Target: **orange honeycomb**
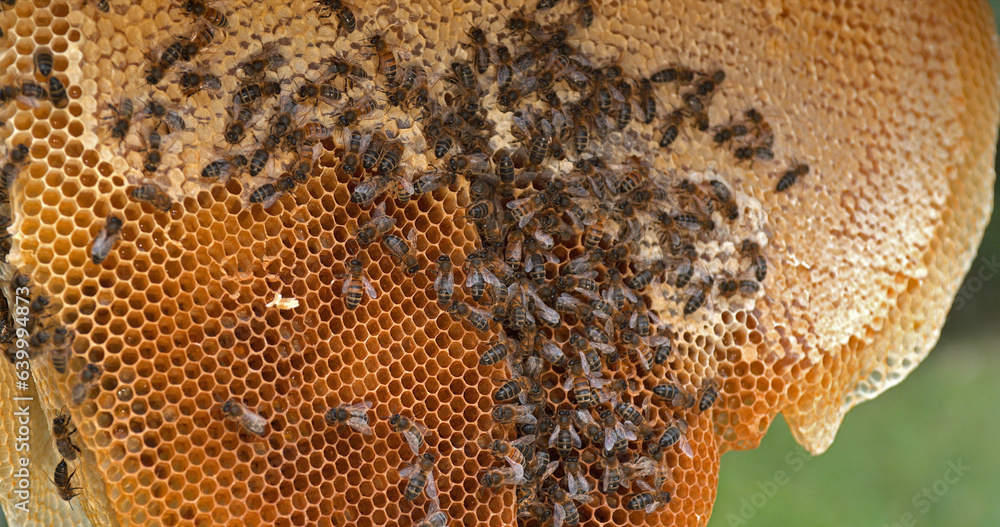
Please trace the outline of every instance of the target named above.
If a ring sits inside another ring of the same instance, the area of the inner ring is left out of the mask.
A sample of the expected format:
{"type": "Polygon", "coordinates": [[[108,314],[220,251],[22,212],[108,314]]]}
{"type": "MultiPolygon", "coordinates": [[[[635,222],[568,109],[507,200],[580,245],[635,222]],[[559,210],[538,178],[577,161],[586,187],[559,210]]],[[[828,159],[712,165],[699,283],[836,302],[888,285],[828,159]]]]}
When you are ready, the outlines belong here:
{"type": "Polygon", "coordinates": [[[11,236],[3,241],[4,318],[0,397],[31,397],[27,429],[5,405],[0,476],[18,482],[19,443],[30,444],[30,507],[10,494],[0,496],[11,523],[49,525],[429,525],[438,506],[450,525],[537,525],[555,515],[586,525],[705,525],[712,512],[721,452],[755,447],[778,412],[784,412],[798,440],[815,454],[828,448],[846,411],[900,381],[929,352],[989,218],[997,121],[997,42],[987,4],[881,6],[808,2],[791,9],[745,2],[391,2],[375,6],[324,1],[210,3],[204,16],[191,15],[199,3],[23,0],[3,5],[0,91],[6,195],[0,206],[11,236]],[[615,392],[642,411],[655,436],[630,440],[616,455],[585,431],[578,453],[590,502],[558,495],[570,486],[566,463],[545,426],[563,410],[611,416],[610,429],[632,430],[627,412],[603,397],[615,392]],[[517,229],[524,233],[524,256],[552,243],[540,278],[516,257],[511,281],[493,264],[503,288],[491,284],[478,302],[467,281],[480,254],[508,255],[517,229]],[[438,499],[406,500],[405,468],[420,459],[389,420],[396,412],[427,429],[419,454],[431,452],[438,499]],[[560,364],[545,342],[576,360],[572,336],[586,336],[605,380],[622,381],[627,390],[590,381],[600,402],[588,409],[573,388],[574,364],[560,364]],[[67,503],[49,479],[60,460],[50,423],[63,410],[71,416],[81,454],[68,467],[82,494],[67,503]],[[398,169],[344,171],[352,150],[347,131],[379,132],[398,154],[398,169]],[[535,429],[494,423],[496,396],[513,378],[526,393],[508,403],[534,405],[535,429]],[[494,440],[526,441],[525,483],[483,489],[483,474],[521,475],[515,463],[497,460],[487,446],[494,440]],[[261,81],[280,83],[281,94],[243,105],[253,111],[238,142],[226,138],[239,114],[232,95],[261,81]],[[652,459],[666,482],[647,492],[653,474],[631,474],[616,492],[602,492],[609,466],[635,464],[652,459]],[[68,102],[32,96],[31,85],[53,88],[34,64],[43,51],[53,54],[52,76],[65,85],[68,102]],[[326,422],[329,409],[364,402],[370,432],[326,422]],[[322,101],[304,101],[299,92],[340,60],[362,69],[334,75],[322,101]],[[344,291],[354,257],[375,291],[351,309],[344,291]],[[402,106],[390,100],[418,64],[426,74],[426,106],[411,88],[402,106]],[[395,222],[381,239],[362,247],[357,235],[381,210],[395,222]],[[113,215],[124,221],[106,259],[93,262],[94,245],[113,215]],[[455,268],[454,304],[440,302],[438,261],[448,255],[455,268]],[[266,422],[259,436],[222,411],[231,400],[266,422]],[[482,354],[495,342],[507,342],[519,359],[481,365],[482,354]],[[598,300],[558,280],[593,270],[598,300]],[[665,490],[671,498],[658,509],[629,510],[631,499],[665,490]],[[517,176],[508,194],[498,173],[501,151],[510,153],[517,176]],[[259,176],[249,176],[251,162],[273,133],[277,142],[259,176]],[[282,54],[257,78],[240,65],[273,51],[282,54]],[[579,301],[550,325],[543,321],[562,293],[579,301]],[[485,310],[481,332],[455,308],[461,303],[485,310]],[[658,450],[656,438],[683,419],[681,439],[658,450]],[[300,101],[286,135],[274,125],[291,100],[300,101]],[[667,382],[681,390],[674,407],[651,394],[667,382]],[[652,285],[629,293],[633,279],[658,262],[652,285]],[[650,338],[634,337],[641,313],[656,314],[650,338]],[[457,146],[438,157],[435,119],[457,146]],[[369,100],[375,104],[346,128],[337,121],[369,100]],[[668,67],[681,68],[677,81],[643,83],[668,67]],[[440,188],[407,197],[408,182],[420,188],[439,177],[440,188]],[[666,360],[645,366],[666,340],[673,348],[666,360]],[[478,60],[473,28],[481,28],[488,44],[478,60]],[[375,199],[359,200],[360,188],[381,183],[375,199]],[[146,78],[158,62],[165,77],[151,87],[146,78]],[[714,381],[719,387],[715,404],[699,388],[714,381]],[[590,131],[586,148],[576,151],[578,128],[590,131]],[[762,263],[743,247],[746,239],[760,246],[762,263]],[[495,208],[477,217],[484,191],[495,208]],[[388,239],[413,247],[402,259],[388,239]],[[545,454],[560,464],[543,478],[545,454]],[[652,123],[643,123],[650,99],[657,105],[652,123]],[[502,68],[511,73],[511,88],[499,87],[502,68]],[[606,234],[585,248],[598,223],[606,234]],[[181,86],[198,73],[197,90],[181,86]],[[159,120],[149,102],[165,105],[159,120]],[[511,63],[496,52],[507,44],[511,63]]]}

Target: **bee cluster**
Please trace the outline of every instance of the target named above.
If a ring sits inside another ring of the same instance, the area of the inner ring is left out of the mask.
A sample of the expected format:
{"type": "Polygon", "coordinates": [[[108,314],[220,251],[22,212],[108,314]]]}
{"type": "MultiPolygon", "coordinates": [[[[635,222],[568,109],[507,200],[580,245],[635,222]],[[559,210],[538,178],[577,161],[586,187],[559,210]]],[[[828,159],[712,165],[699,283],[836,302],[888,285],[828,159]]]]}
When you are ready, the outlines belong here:
{"type": "MultiPolygon", "coordinates": [[[[338,41],[350,41],[353,52],[334,52],[301,70],[295,43],[279,38],[236,58],[212,50],[235,27],[223,5],[190,0],[171,7],[190,23],[145,56],[143,84],[102,109],[107,146],[142,143],[129,196],[164,215],[183,207],[177,189],[163,183],[167,153],[177,136],[218,123],[188,108],[192,99],[224,100],[227,112],[208,160],[186,179],[240,189],[246,208],[269,210],[333,168],[359,218],[340,275],[344,308],[352,311],[380,294],[365,274],[370,262],[387,253],[413,282],[427,274],[439,310],[489,338],[479,357],[480,371],[496,379],[492,433],[479,439],[480,451],[500,463],[477,477],[484,493],[516,488],[516,515],[522,523],[579,524],[600,504],[648,515],[672,503],[673,473],[681,456],[694,456],[686,435],[701,413],[711,414],[722,386],[715,372],[685,372],[673,320],[693,318],[714,301],[751,301],[759,296],[768,270],[760,236],[734,236],[745,210],[726,173],[677,166],[666,172],[655,163],[656,151],[671,153],[685,138],[727,150],[737,163],[773,163],[775,134],[762,112],[750,107],[724,124],[712,124],[708,114],[714,98],[725,89],[726,71],[673,65],[642,75],[614,61],[598,61],[578,46],[573,35],[594,23],[595,9],[587,0],[571,4],[542,0],[534,13],[508,12],[496,34],[473,24],[446,65],[408,57],[390,28],[371,29],[379,20],[340,0],[322,0],[314,6],[319,19],[336,27],[338,41]],[[462,218],[477,233],[475,252],[450,251],[426,263],[418,224],[402,232],[406,207],[448,192],[462,196],[462,218]],[[721,271],[706,262],[725,249],[733,263],[721,271]]],[[[416,460],[399,471],[405,500],[431,499],[422,526],[444,526],[451,520],[438,501],[433,469],[439,454],[424,448],[426,427],[397,412],[388,417],[389,428],[403,435],[416,460]]],[[[66,91],[52,73],[53,57],[38,54],[35,66],[49,88],[27,81],[0,89],[1,99],[66,106],[66,91]]],[[[34,332],[32,349],[46,349],[57,372],[66,373],[74,333],[62,327],[34,332]]],[[[77,458],[68,416],[60,414],[52,426],[63,461],[55,471],[62,498],[75,497],[66,462],[77,458]]],[[[267,438],[269,421],[250,405],[215,396],[223,417],[233,419],[252,437],[267,438]]],[[[374,405],[367,401],[328,409],[326,424],[372,436],[367,413],[374,405]]],[[[109,213],[88,252],[92,263],[102,265],[120,239],[126,218],[109,213]]],[[[90,398],[103,367],[87,362],[69,392],[74,406],[90,398]]],[[[9,189],[29,155],[27,145],[12,148],[1,171],[9,189]]],[[[795,162],[777,178],[776,191],[784,191],[810,172],[807,164],[795,162]]],[[[20,274],[11,287],[28,287],[20,274]]]]}

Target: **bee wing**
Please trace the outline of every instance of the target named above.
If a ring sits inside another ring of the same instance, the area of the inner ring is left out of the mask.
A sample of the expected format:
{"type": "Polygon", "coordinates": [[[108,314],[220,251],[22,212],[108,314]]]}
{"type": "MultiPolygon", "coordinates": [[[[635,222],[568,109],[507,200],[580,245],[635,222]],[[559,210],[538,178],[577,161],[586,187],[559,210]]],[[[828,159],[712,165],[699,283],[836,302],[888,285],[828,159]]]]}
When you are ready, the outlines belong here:
{"type": "Polygon", "coordinates": [[[375,289],[371,283],[366,277],[362,277],[361,280],[365,291],[371,299],[376,299],[377,293],[375,289]]]}
{"type": "Polygon", "coordinates": [[[487,269],[484,269],[482,275],[486,282],[496,288],[501,288],[505,287],[503,283],[493,273],[487,269]]]}
{"type": "Polygon", "coordinates": [[[567,485],[567,489],[571,494],[575,494],[581,490],[576,474],[568,474],[566,480],[567,485]]]}
{"type": "Polygon", "coordinates": [[[541,479],[543,481],[549,477],[558,467],[560,461],[553,461],[548,464],[544,472],[541,479]]]}
{"type": "Polygon", "coordinates": [[[361,419],[351,417],[353,418],[348,419],[347,423],[352,429],[365,435],[372,435],[373,432],[368,423],[361,419]]]}
{"type": "Polygon", "coordinates": [[[511,445],[516,446],[523,446],[528,445],[534,442],[536,438],[534,434],[523,436],[513,441],[511,441],[511,445]]]}
{"type": "Polygon", "coordinates": [[[410,430],[404,430],[403,435],[411,450],[415,455],[419,455],[419,449],[421,442],[419,436],[414,432],[410,430]]]}
{"type": "Polygon", "coordinates": [[[565,357],[560,348],[550,341],[544,343],[539,351],[547,361],[553,364],[563,362],[565,357]]]}
{"type": "Polygon", "coordinates": [[[638,429],[633,423],[629,422],[624,423],[618,422],[616,425],[616,431],[620,436],[633,441],[637,439],[637,434],[635,433],[638,429]]]}
{"type": "Polygon", "coordinates": [[[576,415],[579,421],[583,423],[583,426],[589,426],[598,424],[593,418],[589,411],[581,410],[576,410],[576,415]]]}
{"type": "Polygon", "coordinates": [[[556,439],[559,434],[560,430],[560,425],[557,424],[554,428],[549,440],[548,447],[550,448],[554,447],[556,439]]]}
{"type": "Polygon", "coordinates": [[[426,493],[429,499],[433,501],[438,501],[438,491],[433,473],[433,471],[429,471],[427,475],[427,482],[425,488],[426,493]]]}
{"type": "Polygon", "coordinates": [[[360,401],[362,402],[352,404],[346,408],[350,411],[364,412],[372,408],[373,404],[371,401],[360,401]]]}
{"type": "Polygon", "coordinates": [[[638,311],[632,311],[631,315],[629,319],[629,327],[631,328],[635,328],[636,322],[638,318],[638,311]]]}
{"type": "Polygon", "coordinates": [[[554,247],[554,241],[553,237],[549,234],[543,231],[539,228],[533,232],[533,236],[539,243],[539,244],[545,248],[550,248],[554,247]]]}
{"type": "Polygon", "coordinates": [[[510,79],[511,73],[509,68],[505,65],[501,65],[497,67],[497,85],[504,86],[510,79]]]}
{"type": "Polygon", "coordinates": [[[693,458],[693,451],[686,437],[686,434],[682,434],[678,443],[680,447],[682,452],[688,456],[693,458]]]}
{"type": "Polygon", "coordinates": [[[546,304],[540,302],[535,304],[535,306],[538,310],[541,318],[548,323],[554,326],[559,324],[561,320],[560,314],[546,305],[546,304]]]}
{"type": "Polygon", "coordinates": [[[610,487],[612,476],[614,472],[610,467],[606,467],[602,479],[602,484],[604,492],[606,493],[610,487]]]}
{"type": "Polygon", "coordinates": [[[574,446],[578,449],[582,447],[582,442],[579,436],[574,427],[570,424],[569,430],[572,440],[574,446]]]}
{"type": "Polygon", "coordinates": [[[504,456],[504,458],[507,462],[511,469],[515,477],[514,479],[518,479],[523,482],[524,469],[523,465],[517,462],[509,456],[504,456]]]}
{"type": "Polygon", "coordinates": [[[553,527],[561,527],[563,524],[565,516],[565,511],[562,505],[558,503],[554,504],[553,523],[552,522],[553,527]]]}
{"type": "Polygon", "coordinates": [[[592,291],[579,288],[573,288],[584,296],[592,300],[600,300],[600,296],[596,293],[592,291]]]}
{"type": "Polygon", "coordinates": [[[638,350],[637,354],[640,364],[645,371],[650,371],[649,356],[648,358],[646,351],[649,349],[644,347],[645,349],[638,350]]]}
{"type": "Polygon", "coordinates": [[[632,290],[626,286],[622,285],[621,288],[623,291],[624,295],[630,302],[634,303],[638,303],[638,299],[632,290]]]}
{"type": "Polygon", "coordinates": [[[399,474],[400,478],[405,479],[410,479],[418,472],[419,468],[419,463],[415,463],[407,466],[400,470],[399,469],[399,474]]]}
{"type": "Polygon", "coordinates": [[[609,451],[613,450],[614,445],[617,439],[617,433],[612,429],[606,429],[604,435],[604,447],[605,451],[609,451]]]}
{"type": "Polygon", "coordinates": [[[341,290],[341,294],[346,294],[348,291],[354,279],[348,275],[344,278],[343,283],[341,290]]]}

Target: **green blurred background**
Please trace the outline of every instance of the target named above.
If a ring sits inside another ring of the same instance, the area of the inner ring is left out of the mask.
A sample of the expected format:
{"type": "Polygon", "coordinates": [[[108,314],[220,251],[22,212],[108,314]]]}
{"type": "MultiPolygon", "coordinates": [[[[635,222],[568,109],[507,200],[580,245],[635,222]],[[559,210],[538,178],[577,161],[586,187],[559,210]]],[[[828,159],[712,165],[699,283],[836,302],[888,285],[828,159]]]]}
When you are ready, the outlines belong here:
{"type": "MultiPolygon", "coordinates": [[[[778,417],[757,450],[727,453],[722,457],[717,501],[709,527],[764,526],[828,527],[873,527],[1000,526],[1000,393],[1000,216],[995,209],[983,243],[944,328],[939,343],[926,360],[901,384],[849,412],[830,450],[815,459],[797,445],[783,419],[778,417]]],[[[991,0],[995,16],[1000,10],[1000,0],[991,0]]]]}

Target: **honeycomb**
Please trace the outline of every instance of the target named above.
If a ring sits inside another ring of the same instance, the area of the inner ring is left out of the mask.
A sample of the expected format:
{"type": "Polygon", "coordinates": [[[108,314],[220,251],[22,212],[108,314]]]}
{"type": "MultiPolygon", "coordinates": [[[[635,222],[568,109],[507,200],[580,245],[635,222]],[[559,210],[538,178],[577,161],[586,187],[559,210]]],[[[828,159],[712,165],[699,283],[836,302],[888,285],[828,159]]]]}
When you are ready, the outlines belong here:
{"type": "Polygon", "coordinates": [[[451,525],[533,525],[550,513],[587,525],[705,525],[711,513],[721,452],[755,447],[777,413],[783,411],[800,443],[816,454],[828,448],[846,411],[902,380],[930,350],[982,235],[991,207],[997,120],[997,39],[986,3],[878,5],[804,3],[792,9],[771,4],[696,2],[387,3],[376,6],[304,1],[210,3],[203,17],[191,16],[198,3],[21,1],[3,5],[3,85],[4,157],[6,238],[4,343],[3,400],[31,397],[27,435],[11,409],[4,413],[3,477],[16,482],[18,437],[29,437],[31,503],[25,512],[5,493],[3,505],[12,525],[407,525],[432,520],[438,507],[451,525]],[[629,440],[624,453],[605,455],[600,441],[585,436],[578,451],[590,502],[558,495],[571,484],[567,460],[540,430],[562,410],[614,414],[614,400],[587,408],[564,382],[579,376],[549,354],[483,366],[481,356],[494,343],[551,343],[572,360],[571,336],[603,329],[613,343],[599,359],[603,379],[622,381],[624,402],[646,410],[657,437],[679,420],[682,440],[661,450],[662,508],[630,511],[651,475],[629,478],[618,492],[601,492],[607,465],[657,457],[650,440],[629,440]],[[519,268],[510,293],[492,285],[479,301],[467,283],[479,255],[511,251],[520,229],[524,253],[543,254],[548,201],[517,230],[519,208],[577,191],[581,180],[589,195],[568,198],[582,211],[560,213],[541,279],[519,268]],[[492,440],[526,441],[527,427],[494,423],[494,406],[511,379],[525,383],[538,425],[532,456],[561,462],[550,475],[530,460],[533,483],[483,489],[483,475],[518,473],[488,449],[492,440]],[[542,64],[510,68],[513,88],[529,92],[549,73],[559,75],[551,91],[566,108],[585,108],[585,92],[606,98],[610,125],[590,107],[582,111],[591,135],[584,153],[553,131],[560,110],[539,91],[506,105],[494,55],[502,42],[515,59],[545,58],[542,64]],[[401,158],[375,199],[358,199],[385,174],[343,168],[352,151],[346,130],[383,136],[401,158]],[[50,423],[63,410],[71,416],[81,454],[68,464],[82,495],[65,502],[49,480],[60,460],[50,423]],[[287,149],[285,138],[256,177],[238,164],[256,155],[290,100],[299,101],[290,125],[295,131],[317,122],[325,128],[287,149]],[[557,281],[592,269],[603,307],[559,313],[560,321],[547,326],[543,307],[563,292],[587,305],[590,297],[557,281]],[[511,195],[493,197],[495,209],[477,218],[477,180],[494,185],[499,151],[509,151],[517,174],[511,195]],[[255,112],[235,145],[225,138],[240,114],[232,97],[251,82],[279,82],[281,95],[246,104],[255,112]],[[437,501],[420,492],[410,502],[403,472],[426,452],[437,456],[429,471],[439,490],[437,501]],[[393,105],[389,98],[416,64],[425,70],[428,104],[393,105]],[[367,75],[336,75],[324,101],[301,100],[299,89],[322,78],[335,60],[359,66],[367,75]],[[173,43],[197,43],[197,52],[170,65],[153,87],[146,78],[173,43]],[[65,85],[67,101],[39,100],[24,89],[52,78],[65,85]],[[453,69],[455,61],[476,69],[475,27],[484,30],[490,64],[485,74],[453,69]],[[694,81],[657,82],[647,97],[642,82],[669,67],[693,70],[694,81]],[[346,424],[326,421],[328,410],[367,401],[373,407],[346,424]],[[439,257],[454,263],[454,303],[441,301],[439,257]],[[381,239],[362,246],[359,234],[383,213],[394,222],[381,239]],[[475,132],[448,120],[470,104],[463,91],[476,91],[475,132]],[[420,446],[389,422],[397,413],[427,431],[420,446]],[[603,256],[590,265],[584,239],[600,217],[606,234],[593,243],[603,256]],[[275,52],[282,56],[256,78],[240,65],[275,52]],[[227,411],[234,403],[265,422],[262,435],[227,411]],[[30,348],[30,383],[19,389],[17,349],[30,348]],[[665,382],[680,388],[679,403],[645,399],[665,382]],[[646,289],[625,285],[659,261],[664,267],[646,289]],[[652,338],[636,337],[631,316],[652,313],[652,338]],[[437,157],[436,115],[457,146],[437,157]],[[337,120],[369,100],[375,107],[345,128],[337,120]],[[618,65],[633,94],[597,74],[618,65]],[[35,71],[35,57],[45,51],[54,57],[51,76],[35,71]],[[482,332],[462,311],[462,305],[485,309],[482,332]],[[753,130],[719,142],[717,134],[738,124],[753,130]],[[666,361],[642,367],[666,342],[672,346],[666,361]],[[542,135],[553,143],[539,161],[531,159],[542,135]],[[18,306],[29,304],[27,328],[18,334],[18,306]],[[120,235],[105,237],[111,216],[123,219],[120,235]],[[761,265],[743,249],[745,239],[759,244],[761,265]],[[657,103],[655,120],[642,123],[648,97],[657,103]],[[406,183],[441,187],[409,196],[406,183]],[[512,313],[519,306],[537,321],[527,325],[512,313]],[[168,113],[157,120],[148,102],[161,102],[168,113]],[[646,199],[624,190],[631,176],[646,199]],[[733,198],[720,199],[712,182],[722,183],[733,198]],[[616,123],[627,107],[635,114],[623,128],[616,123]],[[714,405],[700,387],[718,385],[714,405]],[[614,291],[636,296],[615,306],[614,291]],[[507,28],[524,15],[526,31],[507,28]]]}

